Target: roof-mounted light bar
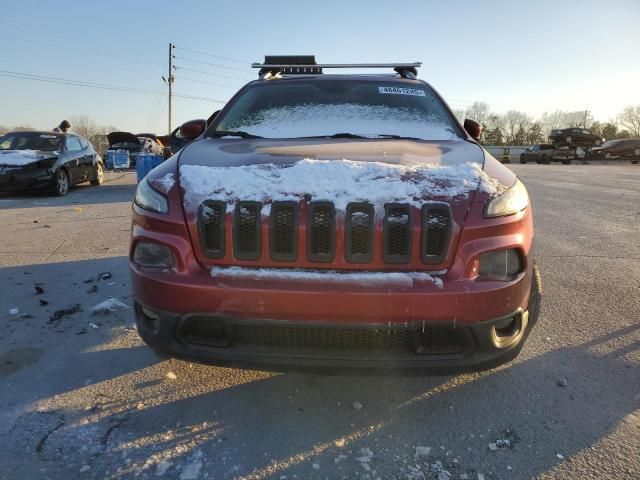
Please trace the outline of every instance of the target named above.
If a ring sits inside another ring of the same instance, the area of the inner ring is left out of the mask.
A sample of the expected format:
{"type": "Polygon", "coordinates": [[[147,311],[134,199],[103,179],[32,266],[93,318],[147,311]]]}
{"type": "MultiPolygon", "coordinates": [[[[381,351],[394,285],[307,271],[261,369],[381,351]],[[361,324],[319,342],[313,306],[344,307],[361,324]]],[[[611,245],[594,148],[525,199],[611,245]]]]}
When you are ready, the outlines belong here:
{"type": "Polygon", "coordinates": [[[281,55],[277,56],[265,56],[265,61],[262,63],[252,63],[251,67],[260,69],[259,75],[265,78],[276,78],[283,74],[322,74],[323,68],[331,68],[338,69],[345,68],[354,69],[363,68],[367,69],[384,68],[389,68],[394,70],[402,76],[408,78],[415,78],[417,75],[417,68],[422,67],[422,62],[400,63],[362,63],[358,64],[354,63],[344,64],[318,64],[315,60],[315,56],[311,55],[290,56],[288,55],[281,55]]]}
{"type": "Polygon", "coordinates": [[[276,64],[256,63],[252,63],[250,67],[255,68],[281,69],[292,68],[311,68],[309,67],[318,68],[418,68],[422,66],[422,62],[414,62],[412,63],[380,63],[358,64],[315,64],[311,65],[297,64],[276,64]]]}

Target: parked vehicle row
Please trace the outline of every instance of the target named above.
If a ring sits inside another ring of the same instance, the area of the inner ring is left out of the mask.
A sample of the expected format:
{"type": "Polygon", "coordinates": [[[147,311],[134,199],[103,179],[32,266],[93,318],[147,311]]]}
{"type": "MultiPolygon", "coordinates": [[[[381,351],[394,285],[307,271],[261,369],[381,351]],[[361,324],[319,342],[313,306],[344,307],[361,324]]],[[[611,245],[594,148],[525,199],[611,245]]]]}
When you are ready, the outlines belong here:
{"type": "Polygon", "coordinates": [[[555,144],[535,144],[528,147],[521,153],[519,159],[521,164],[525,164],[529,162],[534,162],[542,164],[548,164],[554,161],[559,161],[564,164],[568,164],[575,159],[604,159],[608,160],[615,159],[628,159],[635,164],[640,162],[640,139],[631,138],[633,139],[625,139],[613,140],[606,142],[600,146],[591,148],[577,146],[571,147],[566,145],[562,146],[555,144]]]}

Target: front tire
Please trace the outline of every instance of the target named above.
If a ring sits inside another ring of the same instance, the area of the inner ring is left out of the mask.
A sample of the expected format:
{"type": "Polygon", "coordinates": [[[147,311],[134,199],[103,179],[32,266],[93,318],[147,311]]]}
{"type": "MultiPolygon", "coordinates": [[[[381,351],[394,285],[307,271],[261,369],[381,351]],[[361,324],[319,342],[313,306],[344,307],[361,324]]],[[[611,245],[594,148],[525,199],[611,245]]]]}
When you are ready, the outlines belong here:
{"type": "Polygon", "coordinates": [[[604,158],[608,160],[611,159],[612,156],[610,152],[607,152],[604,154],[604,158]]]}
{"type": "Polygon", "coordinates": [[[93,186],[98,186],[102,184],[104,179],[104,169],[101,162],[97,162],[94,168],[94,179],[89,182],[93,186]]]}
{"type": "Polygon", "coordinates": [[[547,165],[551,163],[550,160],[550,158],[546,156],[542,156],[540,162],[541,163],[547,165]]]}
{"type": "Polygon", "coordinates": [[[524,155],[521,155],[520,158],[520,164],[526,164],[527,162],[526,157],[525,159],[524,155]]]}
{"type": "Polygon", "coordinates": [[[57,196],[65,196],[68,194],[70,185],[69,177],[67,173],[64,169],[60,169],[55,173],[53,193],[57,196]]]}
{"type": "Polygon", "coordinates": [[[569,165],[571,162],[571,160],[569,159],[564,159],[560,162],[565,165],[569,165]]]}

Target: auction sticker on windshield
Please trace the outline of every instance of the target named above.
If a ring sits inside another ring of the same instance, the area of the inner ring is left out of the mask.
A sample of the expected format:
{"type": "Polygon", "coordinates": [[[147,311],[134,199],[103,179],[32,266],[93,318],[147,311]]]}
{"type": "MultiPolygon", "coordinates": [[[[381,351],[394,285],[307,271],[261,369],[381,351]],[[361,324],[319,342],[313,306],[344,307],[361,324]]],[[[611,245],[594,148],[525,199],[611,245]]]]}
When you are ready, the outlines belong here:
{"type": "Polygon", "coordinates": [[[401,87],[379,86],[379,94],[394,94],[405,95],[422,96],[426,96],[425,91],[418,89],[407,88],[401,87]]]}

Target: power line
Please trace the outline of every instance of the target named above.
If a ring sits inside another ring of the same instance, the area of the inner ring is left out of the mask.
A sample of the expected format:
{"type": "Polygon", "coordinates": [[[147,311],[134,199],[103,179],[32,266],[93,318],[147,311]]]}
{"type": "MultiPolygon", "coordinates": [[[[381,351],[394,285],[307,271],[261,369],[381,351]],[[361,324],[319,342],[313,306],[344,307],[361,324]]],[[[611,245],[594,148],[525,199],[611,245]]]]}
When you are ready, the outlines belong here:
{"type": "Polygon", "coordinates": [[[2,37],[42,46],[58,49],[65,52],[72,50],[74,50],[78,53],[85,55],[106,57],[121,60],[127,61],[139,64],[144,64],[158,66],[163,66],[161,63],[153,62],[147,60],[137,59],[120,55],[113,54],[91,50],[91,51],[80,49],[67,45],[63,45],[47,42],[43,42],[35,40],[22,38],[2,33],[0,33],[0,37],[2,37]]]}
{"type": "Polygon", "coordinates": [[[181,50],[195,54],[216,58],[228,61],[246,65],[250,64],[251,62],[231,58],[212,54],[200,51],[190,49],[182,47],[175,46],[176,49],[181,50]]]}
{"type": "Polygon", "coordinates": [[[176,59],[195,63],[207,65],[230,70],[239,71],[245,73],[247,72],[247,68],[241,69],[243,68],[232,67],[219,64],[215,63],[207,62],[199,60],[191,59],[183,57],[177,56],[175,56],[176,59]]]}
{"type": "Polygon", "coordinates": [[[176,70],[183,70],[197,73],[226,78],[238,80],[245,82],[249,81],[247,79],[233,76],[220,74],[194,69],[183,67],[174,66],[175,71],[176,70]]]}
{"type": "Polygon", "coordinates": [[[237,87],[235,86],[217,83],[215,82],[211,82],[184,77],[180,76],[182,77],[178,77],[179,80],[183,80],[198,83],[217,86],[230,88],[237,89],[237,87]]]}
{"type": "MultiPolygon", "coordinates": [[[[76,80],[38,75],[26,73],[0,70],[0,76],[24,80],[30,80],[58,84],[91,88],[97,88],[101,89],[131,93],[152,94],[168,95],[166,93],[149,90],[106,84],[76,80]]],[[[176,97],[187,99],[211,101],[211,102],[223,104],[227,102],[210,98],[176,93],[176,97]]]]}

